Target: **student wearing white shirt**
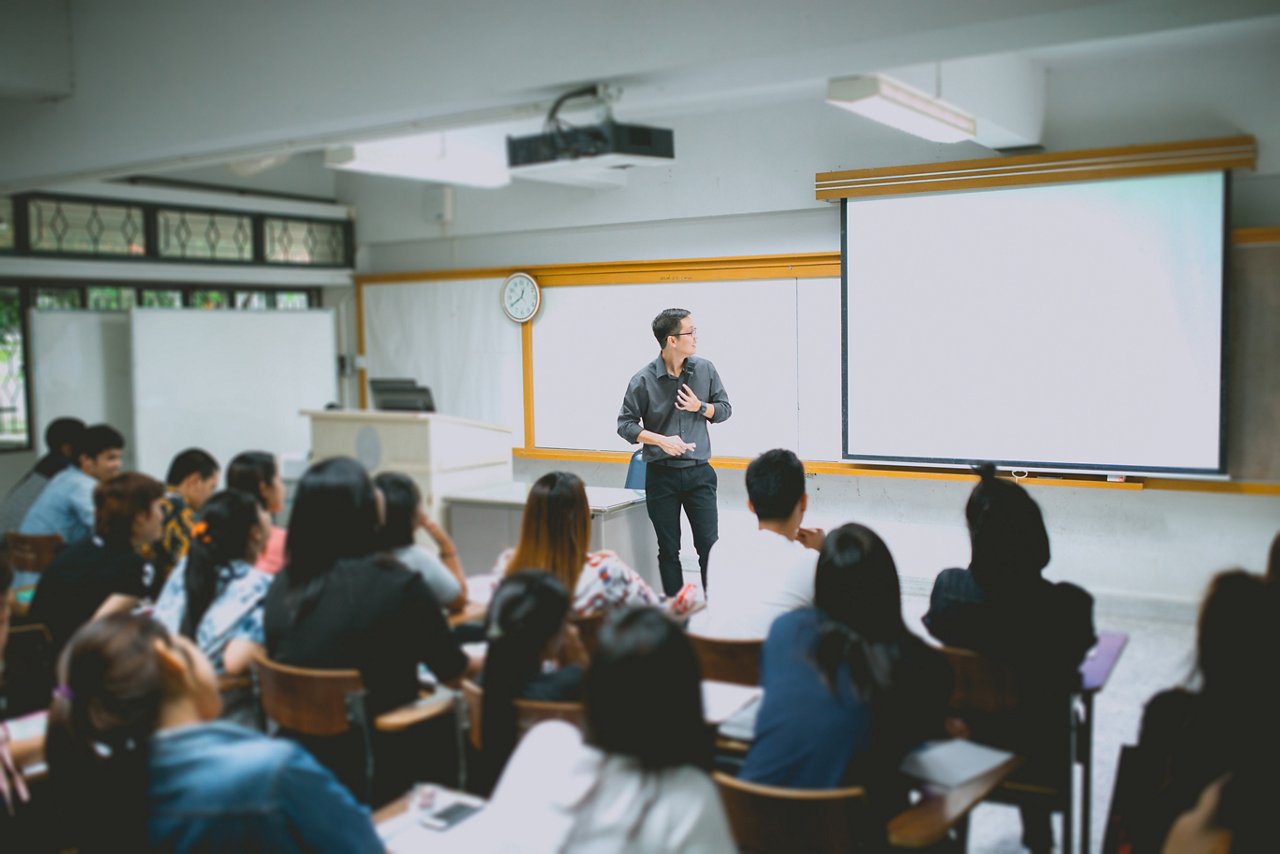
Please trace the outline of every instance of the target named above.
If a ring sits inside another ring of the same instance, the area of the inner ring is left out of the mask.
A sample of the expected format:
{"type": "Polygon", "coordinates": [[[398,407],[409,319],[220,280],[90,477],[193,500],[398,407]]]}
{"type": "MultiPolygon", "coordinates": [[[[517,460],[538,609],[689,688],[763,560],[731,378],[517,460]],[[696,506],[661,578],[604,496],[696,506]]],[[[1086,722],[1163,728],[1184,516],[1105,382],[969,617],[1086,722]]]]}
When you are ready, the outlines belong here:
{"type": "Polygon", "coordinates": [[[532,729],[517,748],[482,815],[459,826],[453,850],[520,852],[727,852],[736,850],[717,790],[709,775],[713,753],[712,735],[704,719],[698,664],[683,630],[656,608],[628,610],[607,622],[585,677],[586,736],[564,721],[545,722],[532,729]]]}
{"type": "Polygon", "coordinates": [[[689,629],[698,635],[731,639],[764,639],[774,619],[783,613],[813,605],[815,569],[824,531],[800,527],[807,505],[803,465],[793,452],[776,448],[760,455],[748,466],[745,477],[749,508],[758,518],[758,528],[747,536],[722,538],[717,545],[708,570],[708,608],[693,618],[689,629]]]}

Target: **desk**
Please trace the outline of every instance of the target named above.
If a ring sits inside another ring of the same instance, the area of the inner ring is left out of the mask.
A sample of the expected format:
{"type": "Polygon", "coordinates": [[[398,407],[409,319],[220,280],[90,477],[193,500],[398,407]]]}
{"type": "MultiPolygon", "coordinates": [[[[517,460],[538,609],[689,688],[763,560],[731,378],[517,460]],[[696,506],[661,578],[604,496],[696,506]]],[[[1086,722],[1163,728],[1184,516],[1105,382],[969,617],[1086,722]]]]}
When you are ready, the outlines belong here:
{"type": "Polygon", "coordinates": [[[1082,705],[1083,726],[1077,725],[1077,752],[1082,766],[1081,843],[1082,854],[1088,854],[1090,844],[1091,820],[1094,696],[1104,688],[1128,640],[1128,635],[1123,632],[1098,632],[1098,642],[1089,652],[1080,667],[1080,684],[1079,693],[1082,705]]]}
{"type": "MultiPolygon", "coordinates": [[[[467,491],[450,492],[441,496],[443,524],[454,540],[461,560],[469,575],[489,572],[502,551],[518,542],[523,511],[530,484],[516,481],[467,491]]],[[[662,590],[657,568],[657,544],[648,518],[643,490],[587,486],[586,491],[592,519],[592,550],[613,550],[657,592],[662,590]]]]}

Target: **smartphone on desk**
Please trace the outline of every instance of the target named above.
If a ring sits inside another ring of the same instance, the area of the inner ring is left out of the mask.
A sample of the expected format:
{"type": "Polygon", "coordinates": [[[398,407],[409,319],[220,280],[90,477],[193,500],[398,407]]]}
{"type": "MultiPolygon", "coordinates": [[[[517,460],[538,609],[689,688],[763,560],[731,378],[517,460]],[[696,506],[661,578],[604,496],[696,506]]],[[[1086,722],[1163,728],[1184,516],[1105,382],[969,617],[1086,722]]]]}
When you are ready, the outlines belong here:
{"type": "Polygon", "coordinates": [[[424,826],[436,830],[446,830],[469,817],[480,811],[483,805],[475,805],[458,801],[435,810],[424,812],[419,816],[419,822],[424,826]]]}

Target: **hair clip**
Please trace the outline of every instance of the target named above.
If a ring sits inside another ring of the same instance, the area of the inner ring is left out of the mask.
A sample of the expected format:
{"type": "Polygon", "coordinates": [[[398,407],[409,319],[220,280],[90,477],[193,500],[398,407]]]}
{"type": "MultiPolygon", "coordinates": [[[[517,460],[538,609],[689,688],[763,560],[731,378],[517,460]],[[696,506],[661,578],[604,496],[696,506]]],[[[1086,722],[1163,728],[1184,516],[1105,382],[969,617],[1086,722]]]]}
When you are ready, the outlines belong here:
{"type": "Polygon", "coordinates": [[[74,700],[74,693],[68,685],[62,684],[58,684],[53,689],[52,694],[55,699],[63,699],[70,702],[74,700]]]}

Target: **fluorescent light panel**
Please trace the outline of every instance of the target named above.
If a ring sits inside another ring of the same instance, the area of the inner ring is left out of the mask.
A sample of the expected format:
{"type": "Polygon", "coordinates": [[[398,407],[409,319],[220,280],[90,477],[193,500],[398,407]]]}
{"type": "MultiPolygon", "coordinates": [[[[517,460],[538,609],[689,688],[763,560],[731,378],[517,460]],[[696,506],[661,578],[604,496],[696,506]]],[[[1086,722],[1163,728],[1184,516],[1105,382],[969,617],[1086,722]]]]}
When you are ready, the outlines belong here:
{"type": "Polygon", "coordinates": [[[487,188],[501,187],[510,183],[511,175],[506,163],[505,141],[502,133],[487,129],[443,131],[356,144],[332,149],[326,152],[326,166],[337,169],[424,181],[487,188]]]}
{"type": "Polygon", "coordinates": [[[829,81],[827,102],[834,105],[911,134],[937,142],[951,143],[974,139],[977,124],[973,117],[946,104],[919,90],[881,75],[865,75],[829,81]]]}

